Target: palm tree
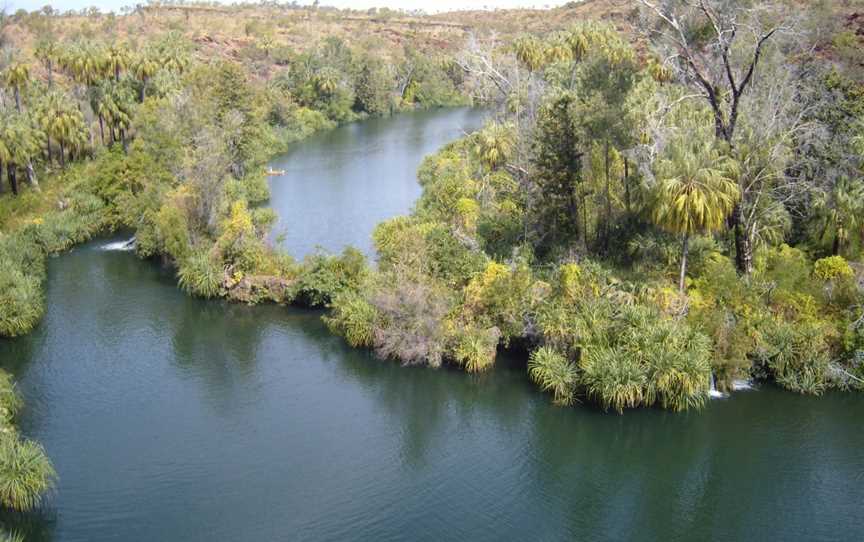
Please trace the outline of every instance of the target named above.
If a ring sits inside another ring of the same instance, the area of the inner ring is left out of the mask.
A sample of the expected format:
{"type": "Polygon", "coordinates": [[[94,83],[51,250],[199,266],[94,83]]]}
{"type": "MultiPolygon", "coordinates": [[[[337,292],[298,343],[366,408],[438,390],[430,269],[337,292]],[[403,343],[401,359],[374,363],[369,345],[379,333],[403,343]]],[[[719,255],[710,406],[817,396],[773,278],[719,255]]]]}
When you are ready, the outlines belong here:
{"type": "Polygon", "coordinates": [[[48,74],[48,86],[50,90],[53,86],[53,72],[55,64],[60,58],[60,51],[56,41],[48,39],[41,39],[37,45],[34,52],[36,58],[42,62],[48,74]]]}
{"type": "Polygon", "coordinates": [[[38,189],[38,184],[36,180],[32,163],[33,158],[41,152],[42,147],[40,134],[27,117],[20,115],[7,115],[0,120],[0,154],[6,166],[8,180],[13,194],[18,195],[17,173],[19,168],[25,169],[31,186],[38,189]]]}
{"type": "Polygon", "coordinates": [[[517,39],[514,43],[514,48],[517,60],[527,68],[531,72],[536,71],[541,68],[544,62],[544,53],[541,42],[534,36],[524,36],[517,39]]]}
{"type": "MultiPolygon", "coordinates": [[[[4,137],[0,137],[0,193],[3,193],[4,189],[3,188],[2,181],[3,165],[9,161],[11,157],[11,150],[7,144],[7,142],[4,137]]],[[[0,119],[1,122],[6,119],[0,119]]]]}
{"type": "Polygon", "coordinates": [[[116,141],[115,129],[122,143],[124,150],[127,150],[127,145],[126,134],[131,124],[132,112],[134,105],[134,92],[125,84],[107,83],[102,90],[103,94],[103,98],[100,104],[100,111],[105,117],[111,127],[112,141],[116,141]]]}
{"type": "Polygon", "coordinates": [[[159,63],[153,51],[151,50],[145,50],[135,58],[132,64],[132,70],[135,77],[141,82],[139,97],[139,101],[143,102],[146,97],[146,87],[151,77],[156,74],[159,68],[159,63]]]}
{"type": "Polygon", "coordinates": [[[86,87],[94,85],[104,75],[107,64],[106,57],[101,49],[89,42],[79,42],[73,46],[70,50],[63,58],[63,64],[66,69],[75,80],[86,87]]]}
{"type": "Polygon", "coordinates": [[[108,49],[105,56],[106,60],[107,68],[113,76],[115,82],[119,83],[121,71],[128,68],[130,63],[130,57],[125,45],[113,44],[108,49]]]}
{"type": "Polygon", "coordinates": [[[24,63],[18,62],[7,67],[4,74],[4,81],[7,86],[13,89],[17,111],[21,113],[21,89],[29,82],[30,76],[29,66],[24,63]]]}
{"type": "Polygon", "coordinates": [[[833,234],[832,255],[839,255],[844,246],[848,243],[851,233],[864,227],[864,180],[852,180],[847,177],[843,177],[835,182],[831,188],[821,193],[816,199],[815,211],[820,220],[823,240],[828,235],[833,234]]]}
{"type": "Polygon", "coordinates": [[[313,76],[313,83],[317,94],[321,97],[329,97],[336,91],[339,85],[340,79],[339,73],[333,68],[325,67],[313,76]]]}
{"type": "Polygon", "coordinates": [[[472,138],[474,152],[488,169],[492,170],[505,164],[511,157],[515,149],[516,144],[514,131],[512,125],[493,122],[474,134],[472,138]]]}
{"type": "Polygon", "coordinates": [[[51,140],[56,140],[60,148],[60,164],[65,167],[66,151],[79,148],[88,140],[87,130],[82,112],[66,96],[60,93],[54,92],[46,96],[38,109],[36,119],[38,125],[44,133],[46,138],[46,146],[50,161],[52,155],[51,140]]]}
{"type": "Polygon", "coordinates": [[[573,60],[573,52],[569,43],[568,42],[568,36],[562,33],[556,33],[548,40],[545,52],[546,60],[551,63],[560,62],[569,62],[573,60]]]}
{"type": "Polygon", "coordinates": [[[683,236],[679,290],[683,293],[685,280],[690,235],[720,230],[740,197],[739,188],[727,173],[732,164],[730,160],[719,152],[713,141],[692,136],[688,142],[682,138],[672,144],[669,156],[660,161],[657,167],[660,179],[657,189],[657,201],[653,211],[653,219],[659,227],[683,236]]]}
{"type": "Polygon", "coordinates": [[[172,31],[155,46],[153,55],[161,66],[166,70],[182,74],[189,63],[188,48],[188,44],[180,35],[172,31]]]}

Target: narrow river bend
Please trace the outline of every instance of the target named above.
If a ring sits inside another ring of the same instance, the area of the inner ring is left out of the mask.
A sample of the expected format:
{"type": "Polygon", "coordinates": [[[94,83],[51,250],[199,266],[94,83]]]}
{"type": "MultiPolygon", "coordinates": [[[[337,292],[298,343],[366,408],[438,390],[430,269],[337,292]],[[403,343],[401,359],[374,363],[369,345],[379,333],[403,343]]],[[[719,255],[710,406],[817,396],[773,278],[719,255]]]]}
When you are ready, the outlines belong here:
{"type": "MultiPolygon", "coordinates": [[[[676,414],[647,409],[616,416],[585,407],[557,408],[529,385],[520,360],[504,359],[491,373],[476,377],[445,369],[404,368],[350,348],[327,332],[317,313],[272,306],[251,307],[193,299],[180,292],[171,273],[125,252],[105,250],[101,239],[50,261],[47,291],[49,303],[45,320],[31,336],[0,343],[0,362],[18,376],[26,404],[21,431],[43,443],[60,473],[59,487],[40,516],[16,520],[31,540],[79,541],[452,540],[864,540],[864,395],[834,394],[812,399],[765,388],[712,402],[702,413],[676,414]]],[[[272,165],[288,171],[272,182],[274,205],[286,229],[285,246],[300,257],[319,244],[334,251],[349,243],[370,251],[369,234],[376,221],[407,211],[419,192],[413,174],[423,155],[479,125],[482,115],[468,110],[444,110],[360,123],[300,143],[272,165]]]]}

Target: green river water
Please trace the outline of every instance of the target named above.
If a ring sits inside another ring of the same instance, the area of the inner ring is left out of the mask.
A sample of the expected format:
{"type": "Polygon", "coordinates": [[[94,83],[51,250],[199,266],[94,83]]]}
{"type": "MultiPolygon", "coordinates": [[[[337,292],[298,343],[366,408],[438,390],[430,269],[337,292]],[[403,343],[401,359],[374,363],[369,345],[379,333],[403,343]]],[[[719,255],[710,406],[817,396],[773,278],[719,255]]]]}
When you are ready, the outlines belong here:
{"type": "MultiPolygon", "coordinates": [[[[606,415],[590,407],[558,408],[529,385],[522,357],[505,355],[492,372],[478,377],[447,369],[404,368],[348,346],[325,330],[318,313],[273,306],[252,307],[191,299],[178,290],[171,271],[118,249],[119,238],[91,242],[49,262],[47,317],[32,335],[0,343],[0,362],[18,376],[26,404],[20,424],[25,435],[43,442],[59,473],[59,485],[39,514],[3,518],[35,540],[84,541],[453,540],[864,540],[864,395],[836,394],[811,398],[764,388],[713,401],[700,413],[674,414],[651,409],[606,415]]],[[[320,245],[335,251],[350,243],[370,252],[369,233],[379,220],[408,211],[420,191],[413,176],[422,156],[482,123],[482,114],[472,110],[443,110],[353,124],[300,143],[272,164],[287,174],[272,181],[272,204],[279,213],[284,246],[299,257],[320,245]]]]}

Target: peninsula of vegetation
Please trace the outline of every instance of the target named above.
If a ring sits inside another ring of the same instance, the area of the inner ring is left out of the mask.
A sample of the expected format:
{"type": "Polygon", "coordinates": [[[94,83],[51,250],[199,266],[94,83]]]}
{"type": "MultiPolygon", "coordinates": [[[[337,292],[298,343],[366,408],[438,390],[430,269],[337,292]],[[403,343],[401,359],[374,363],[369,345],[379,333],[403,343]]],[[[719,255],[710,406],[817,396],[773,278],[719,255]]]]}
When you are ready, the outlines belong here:
{"type": "MultiPolygon", "coordinates": [[[[44,10],[3,15],[0,21],[0,187],[0,340],[13,341],[38,325],[45,311],[46,258],[105,232],[131,229],[137,254],[175,269],[179,287],[195,296],[326,308],[327,326],[351,345],[405,364],[454,365],[472,373],[491,370],[502,348],[524,353],[527,377],[558,405],[588,404],[619,413],[642,406],[682,411],[704,407],[712,392],[732,391],[735,381],[763,380],[800,394],[864,390],[864,82],[861,16],[837,2],[678,2],[588,0],[547,11],[522,10],[430,16],[380,10],[348,11],[320,8],[152,4],[121,15],[44,10]],[[491,111],[488,124],[426,158],[417,175],[423,192],[410,215],[393,217],[374,230],[376,263],[350,247],[337,256],[318,252],[299,261],[267,241],[277,215],[268,206],[267,161],[291,143],[348,122],[417,108],[478,105],[491,111]]],[[[12,378],[0,372],[0,504],[22,512],[36,507],[56,476],[39,445],[18,435],[13,421],[20,404],[12,378]]]]}

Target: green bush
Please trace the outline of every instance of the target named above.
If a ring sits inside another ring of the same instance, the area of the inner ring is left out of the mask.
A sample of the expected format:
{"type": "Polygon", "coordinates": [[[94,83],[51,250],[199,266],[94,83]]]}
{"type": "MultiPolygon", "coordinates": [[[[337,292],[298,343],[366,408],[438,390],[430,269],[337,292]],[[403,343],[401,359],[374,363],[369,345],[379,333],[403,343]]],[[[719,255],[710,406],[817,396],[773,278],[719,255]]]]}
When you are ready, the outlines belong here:
{"type": "Polygon", "coordinates": [[[183,260],[180,264],[178,271],[179,284],[182,289],[190,294],[206,298],[212,298],[221,295],[224,276],[224,269],[221,263],[212,257],[208,250],[198,250],[183,260]]]}
{"type": "Polygon", "coordinates": [[[22,406],[22,401],[20,396],[17,391],[15,384],[10,374],[0,368],[0,425],[10,426],[22,406]]]}
{"type": "Polygon", "coordinates": [[[765,327],[757,354],[757,360],[762,370],[778,384],[786,389],[800,393],[818,395],[827,390],[830,353],[823,328],[819,325],[810,323],[802,324],[791,323],[775,320],[765,327]]]}
{"type": "Polygon", "coordinates": [[[6,434],[0,436],[0,502],[6,508],[19,511],[28,511],[38,507],[44,494],[54,487],[56,476],[53,466],[40,445],[32,441],[19,439],[13,434],[6,434]]]}
{"type": "Polygon", "coordinates": [[[497,348],[500,338],[500,331],[494,327],[485,329],[474,326],[460,326],[454,330],[454,343],[452,355],[454,361],[470,373],[481,372],[487,370],[493,366],[496,358],[497,348]]]}
{"type": "Polygon", "coordinates": [[[363,294],[355,290],[347,289],[335,294],[331,302],[331,312],[323,318],[329,329],[334,333],[343,337],[353,348],[371,348],[374,344],[374,334],[376,323],[378,319],[378,310],[366,298],[363,294]]]}
{"type": "Polygon", "coordinates": [[[530,355],[528,365],[528,374],[531,380],[546,392],[552,393],[554,403],[561,405],[571,405],[574,401],[579,377],[579,373],[576,365],[568,361],[566,357],[552,348],[545,346],[533,351],[530,355]]]}
{"type": "Polygon", "coordinates": [[[634,408],[646,402],[646,391],[649,383],[647,367],[633,358],[624,347],[600,347],[588,349],[581,362],[582,375],[581,379],[589,397],[593,398],[605,409],[611,408],[621,413],[626,408],[634,408]]]}
{"type": "Polygon", "coordinates": [[[41,279],[32,275],[25,275],[20,269],[16,268],[5,262],[0,261],[0,312],[0,336],[14,337],[26,334],[34,328],[41,318],[44,312],[44,304],[41,279]]]}
{"type": "Polygon", "coordinates": [[[832,256],[815,261],[813,274],[818,279],[826,281],[831,280],[852,278],[854,275],[854,271],[845,259],[841,256],[832,256]]]}
{"type": "Polygon", "coordinates": [[[322,307],[328,305],[337,294],[347,290],[358,290],[368,272],[365,256],[357,249],[348,246],[339,257],[318,253],[310,255],[304,260],[298,281],[296,299],[298,303],[312,307],[322,307]]]}

